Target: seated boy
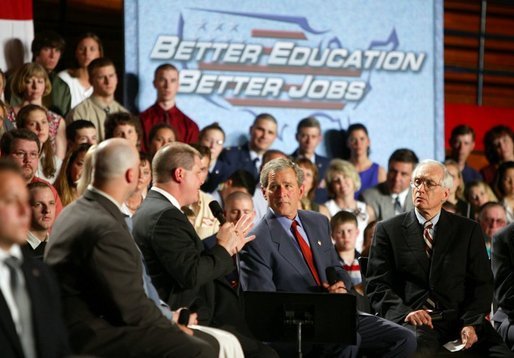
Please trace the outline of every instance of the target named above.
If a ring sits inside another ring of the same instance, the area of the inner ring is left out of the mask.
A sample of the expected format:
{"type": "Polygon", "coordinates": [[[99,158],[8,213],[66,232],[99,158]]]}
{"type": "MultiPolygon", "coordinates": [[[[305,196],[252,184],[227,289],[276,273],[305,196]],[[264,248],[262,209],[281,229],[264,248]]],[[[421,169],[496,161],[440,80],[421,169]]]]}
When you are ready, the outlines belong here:
{"type": "Polygon", "coordinates": [[[85,143],[92,145],[98,144],[97,130],[93,122],[82,119],[73,121],[73,122],[66,126],[66,133],[68,148],[68,150],[77,146],[80,144],[85,143]]]}

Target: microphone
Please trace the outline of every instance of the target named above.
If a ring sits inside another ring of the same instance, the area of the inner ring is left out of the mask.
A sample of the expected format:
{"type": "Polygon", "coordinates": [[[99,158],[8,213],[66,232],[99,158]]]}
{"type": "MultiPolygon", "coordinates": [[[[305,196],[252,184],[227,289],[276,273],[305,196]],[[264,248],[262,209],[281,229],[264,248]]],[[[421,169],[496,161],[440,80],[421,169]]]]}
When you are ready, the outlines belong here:
{"type": "Polygon", "coordinates": [[[328,284],[331,285],[335,284],[336,282],[341,280],[338,276],[336,269],[332,266],[330,266],[326,268],[326,275],[328,284]]]}
{"type": "Polygon", "coordinates": [[[223,225],[226,221],[223,210],[220,205],[216,200],[214,200],[209,203],[209,207],[212,213],[216,218],[219,221],[220,225],[223,225]]]}
{"type": "Polygon", "coordinates": [[[446,320],[453,320],[457,318],[457,313],[455,309],[447,309],[449,310],[435,311],[428,314],[431,316],[432,322],[434,322],[446,320]]]}

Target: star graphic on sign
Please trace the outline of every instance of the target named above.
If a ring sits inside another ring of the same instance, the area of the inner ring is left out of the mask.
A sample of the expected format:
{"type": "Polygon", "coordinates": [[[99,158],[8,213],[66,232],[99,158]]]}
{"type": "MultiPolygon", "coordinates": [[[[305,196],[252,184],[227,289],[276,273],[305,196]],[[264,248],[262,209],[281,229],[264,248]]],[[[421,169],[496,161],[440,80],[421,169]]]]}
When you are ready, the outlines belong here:
{"type": "Polygon", "coordinates": [[[224,31],[223,28],[224,24],[222,22],[221,24],[217,26],[215,30],[218,31],[224,31]]]}
{"type": "Polygon", "coordinates": [[[236,24],[232,27],[231,32],[239,32],[238,24],[236,24]]]}
{"type": "Polygon", "coordinates": [[[202,30],[207,31],[207,22],[204,22],[199,28],[199,30],[202,30]]]}

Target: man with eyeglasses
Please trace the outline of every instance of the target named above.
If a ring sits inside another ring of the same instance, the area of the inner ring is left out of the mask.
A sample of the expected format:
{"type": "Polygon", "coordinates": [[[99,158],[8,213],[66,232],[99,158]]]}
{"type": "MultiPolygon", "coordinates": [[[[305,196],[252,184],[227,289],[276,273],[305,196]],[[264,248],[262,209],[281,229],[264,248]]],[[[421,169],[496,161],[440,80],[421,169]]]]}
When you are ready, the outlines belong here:
{"type": "Polygon", "coordinates": [[[39,164],[39,155],[41,146],[37,135],[29,130],[25,129],[15,129],[5,133],[1,138],[0,145],[1,156],[10,158],[17,163],[21,170],[24,179],[27,185],[34,182],[43,182],[49,185],[56,201],[55,216],[57,217],[62,209],[62,204],[56,189],[48,182],[36,176],[39,164]]]}
{"type": "Polygon", "coordinates": [[[367,292],[371,305],[378,315],[408,327],[416,332],[419,353],[423,356],[433,356],[444,351],[443,345],[451,341],[466,352],[480,356],[511,356],[511,353],[486,318],[490,310],[493,291],[493,279],[485,247],[484,235],[478,223],[442,210],[443,203],[447,200],[452,184],[452,178],[443,164],[433,160],[425,160],[418,165],[413,173],[411,184],[414,209],[391,219],[378,223],[370,253],[367,274],[367,292]]]}

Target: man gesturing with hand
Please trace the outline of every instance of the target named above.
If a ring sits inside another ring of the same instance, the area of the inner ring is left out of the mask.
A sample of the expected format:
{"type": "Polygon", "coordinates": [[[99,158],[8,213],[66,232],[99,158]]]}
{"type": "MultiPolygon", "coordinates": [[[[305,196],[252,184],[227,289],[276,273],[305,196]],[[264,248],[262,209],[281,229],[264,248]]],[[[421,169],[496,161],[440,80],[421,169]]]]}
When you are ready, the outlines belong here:
{"type": "Polygon", "coordinates": [[[198,201],[199,189],[203,183],[200,156],[197,150],[186,144],[175,142],[161,148],[156,154],[152,162],[153,186],[133,218],[133,235],[145,259],[149,273],[161,299],[167,302],[173,310],[183,307],[188,307],[197,312],[199,323],[224,329],[234,334],[239,340],[246,356],[273,357],[274,352],[252,338],[245,324],[237,293],[226,282],[224,276],[234,270],[234,262],[232,256],[254,237],[246,237],[252,227],[253,215],[244,215],[235,223],[224,223],[217,234],[217,244],[207,251],[181,208],[198,201]],[[229,306],[225,302],[234,302],[229,306]],[[223,301],[223,306],[216,300],[223,301]],[[225,307],[221,312],[220,307],[225,307]]]}

